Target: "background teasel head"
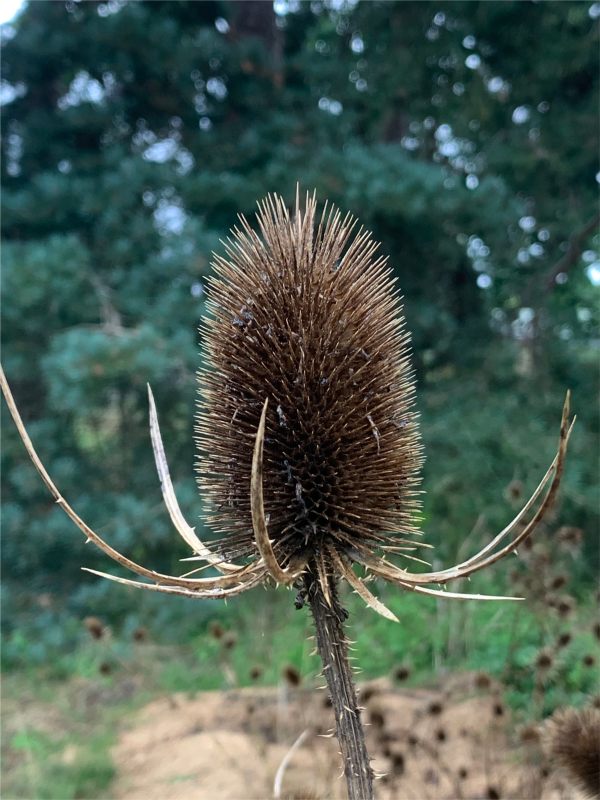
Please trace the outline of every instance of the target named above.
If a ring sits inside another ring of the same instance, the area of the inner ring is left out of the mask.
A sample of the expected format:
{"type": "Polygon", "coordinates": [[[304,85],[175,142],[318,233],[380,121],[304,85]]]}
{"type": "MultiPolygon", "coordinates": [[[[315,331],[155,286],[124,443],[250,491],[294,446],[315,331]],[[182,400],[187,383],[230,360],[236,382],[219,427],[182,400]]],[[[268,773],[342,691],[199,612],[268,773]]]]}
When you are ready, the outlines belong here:
{"type": "Polygon", "coordinates": [[[291,217],[281,197],[270,197],[258,205],[259,236],[243,217],[225,246],[227,257],[216,256],[209,305],[212,314],[202,326],[206,364],[200,374],[201,409],[196,430],[202,454],[198,467],[200,490],[207,505],[207,522],[224,537],[215,545],[226,558],[252,555],[256,548],[252,528],[250,493],[254,441],[264,403],[268,397],[263,452],[264,501],[274,553],[281,566],[308,563],[329,571],[334,553],[344,556],[390,546],[415,548],[405,537],[413,532],[422,453],[414,402],[414,383],[409,358],[409,342],[393,277],[385,258],[375,256],[378,246],[351,216],[327,207],[317,222],[314,196],[291,217]]]}
{"type": "Polygon", "coordinates": [[[557,763],[568,774],[572,781],[588,798],[600,798],[600,710],[591,707],[581,709],[567,708],[557,711],[546,723],[543,730],[543,743],[548,757],[557,763]]]}

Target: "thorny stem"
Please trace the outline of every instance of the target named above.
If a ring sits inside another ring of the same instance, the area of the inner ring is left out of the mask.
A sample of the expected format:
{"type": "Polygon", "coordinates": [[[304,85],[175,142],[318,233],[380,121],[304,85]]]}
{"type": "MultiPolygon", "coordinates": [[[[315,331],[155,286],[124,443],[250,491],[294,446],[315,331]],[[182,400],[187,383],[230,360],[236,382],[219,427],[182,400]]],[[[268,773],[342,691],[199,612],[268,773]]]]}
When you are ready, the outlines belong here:
{"type": "Polygon", "coordinates": [[[336,734],[341,748],[349,800],[373,800],[373,772],[370,766],[351,668],[348,658],[348,642],[345,635],[343,624],[347,615],[339,600],[335,577],[329,576],[330,605],[319,581],[315,576],[317,571],[309,569],[305,577],[305,589],[315,623],[317,647],[320,655],[336,719],[336,734]]]}

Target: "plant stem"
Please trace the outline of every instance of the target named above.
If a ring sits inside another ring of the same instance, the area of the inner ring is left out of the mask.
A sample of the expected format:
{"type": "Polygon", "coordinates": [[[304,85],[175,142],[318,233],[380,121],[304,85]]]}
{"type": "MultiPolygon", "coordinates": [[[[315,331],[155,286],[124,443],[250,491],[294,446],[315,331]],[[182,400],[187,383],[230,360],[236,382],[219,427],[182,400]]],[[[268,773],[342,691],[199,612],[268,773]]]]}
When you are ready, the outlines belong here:
{"type": "Polygon", "coordinates": [[[373,800],[373,774],[369,761],[351,669],[348,658],[348,644],[343,625],[347,615],[339,600],[335,577],[331,575],[328,579],[329,603],[321,584],[310,569],[305,576],[306,593],[315,623],[317,648],[321,659],[336,719],[336,734],[341,748],[349,800],[373,800]]]}

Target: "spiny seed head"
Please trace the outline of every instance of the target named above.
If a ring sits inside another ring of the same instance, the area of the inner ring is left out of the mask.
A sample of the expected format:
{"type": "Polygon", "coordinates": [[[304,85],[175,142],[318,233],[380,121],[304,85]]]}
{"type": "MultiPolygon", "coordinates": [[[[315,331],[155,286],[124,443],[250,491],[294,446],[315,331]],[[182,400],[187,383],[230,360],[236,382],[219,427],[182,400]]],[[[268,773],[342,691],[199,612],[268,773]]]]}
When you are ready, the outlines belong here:
{"type": "Polygon", "coordinates": [[[369,720],[372,725],[377,728],[384,728],[385,724],[385,716],[381,710],[376,709],[370,711],[369,720]]]}
{"type": "Polygon", "coordinates": [[[520,731],[519,736],[521,743],[529,745],[538,743],[540,739],[540,730],[538,726],[534,724],[530,724],[523,727],[520,731]]]}
{"type": "Polygon", "coordinates": [[[236,646],[237,642],[237,637],[234,631],[226,631],[222,637],[221,642],[223,649],[227,650],[231,650],[236,646]]]}
{"type": "Polygon", "coordinates": [[[283,677],[286,683],[291,687],[297,687],[301,685],[302,679],[301,673],[299,671],[295,666],[291,665],[286,665],[282,672],[283,677]]]}
{"type": "Polygon", "coordinates": [[[583,538],[583,532],[581,529],[571,526],[562,526],[557,533],[558,542],[566,548],[564,549],[576,549],[581,545],[583,538]]]}
{"type": "Polygon", "coordinates": [[[143,642],[147,641],[148,637],[148,629],[142,626],[139,626],[134,629],[132,636],[134,641],[139,642],[143,642]]]}
{"type": "Polygon", "coordinates": [[[555,575],[552,579],[550,583],[550,588],[554,590],[558,590],[562,588],[568,583],[568,578],[564,573],[560,573],[555,575]]]}
{"type": "Polygon", "coordinates": [[[391,271],[368,232],[357,228],[354,220],[329,207],[318,220],[313,196],[291,216],[280,197],[269,197],[259,204],[256,232],[243,217],[225,245],[226,256],[215,256],[208,304],[211,315],[203,324],[205,364],[199,375],[202,406],[197,418],[197,439],[201,452],[198,468],[201,493],[207,500],[207,523],[223,537],[215,544],[227,558],[255,554],[251,517],[250,490],[253,448],[263,405],[268,397],[263,463],[264,502],[270,538],[282,567],[295,558],[320,557],[331,545],[343,553],[390,544],[394,535],[412,533],[422,455],[414,402],[413,374],[409,361],[409,343],[391,271]]]}
{"type": "Polygon", "coordinates": [[[579,710],[569,708],[558,711],[547,724],[545,735],[545,742],[550,757],[558,762],[569,774],[578,787],[592,797],[600,797],[600,711],[594,708],[579,710]]]}
{"type": "Polygon", "coordinates": [[[217,621],[212,621],[209,626],[209,631],[211,635],[214,639],[218,640],[222,639],[225,633],[222,625],[217,621]]]}
{"type": "Polygon", "coordinates": [[[564,595],[560,597],[559,596],[556,606],[557,611],[559,616],[563,618],[568,617],[573,611],[575,606],[575,602],[573,598],[567,595],[564,595]]]}
{"type": "Polygon", "coordinates": [[[510,482],[506,488],[505,492],[505,496],[511,501],[515,502],[521,499],[524,490],[523,483],[519,480],[515,479],[510,482]]]}
{"type": "Polygon", "coordinates": [[[554,663],[554,659],[552,651],[548,649],[541,649],[537,655],[535,664],[538,670],[544,671],[550,669],[554,663]]]}
{"type": "Polygon", "coordinates": [[[556,646],[560,649],[567,647],[571,643],[572,639],[572,634],[569,632],[562,632],[557,638],[556,642],[556,646]]]}
{"type": "Polygon", "coordinates": [[[438,701],[433,701],[428,705],[427,709],[427,713],[433,716],[439,716],[443,712],[444,708],[443,704],[438,701]]]}
{"type": "Polygon", "coordinates": [[[476,674],[474,681],[476,688],[480,690],[486,690],[490,688],[492,684],[492,680],[488,674],[484,672],[480,672],[476,674]]]}
{"type": "Polygon", "coordinates": [[[400,776],[404,774],[405,770],[405,758],[404,754],[400,752],[392,753],[391,759],[392,763],[392,771],[395,776],[400,776]]]}
{"type": "Polygon", "coordinates": [[[99,618],[92,616],[88,616],[83,621],[88,632],[93,639],[100,639],[106,634],[106,628],[103,622],[99,618]]]}
{"type": "Polygon", "coordinates": [[[410,676],[411,672],[410,667],[405,665],[397,666],[393,672],[393,676],[395,680],[399,682],[407,680],[410,676]]]}

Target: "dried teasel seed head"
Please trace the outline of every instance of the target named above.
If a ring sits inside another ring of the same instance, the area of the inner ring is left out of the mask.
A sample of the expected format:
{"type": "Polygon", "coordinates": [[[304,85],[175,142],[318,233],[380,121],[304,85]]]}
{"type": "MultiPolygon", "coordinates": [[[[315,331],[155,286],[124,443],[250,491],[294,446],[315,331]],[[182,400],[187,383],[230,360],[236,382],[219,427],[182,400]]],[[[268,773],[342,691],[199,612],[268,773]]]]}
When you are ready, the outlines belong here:
{"type": "Polygon", "coordinates": [[[132,635],[135,642],[143,642],[147,641],[148,637],[148,629],[142,626],[138,626],[140,627],[135,628],[132,635]]]}
{"type": "Polygon", "coordinates": [[[568,577],[563,573],[559,573],[554,576],[550,582],[550,588],[553,590],[558,590],[562,588],[566,585],[568,581],[568,577]]]}
{"type": "Polygon", "coordinates": [[[106,628],[103,622],[99,618],[92,616],[88,616],[83,621],[85,627],[92,638],[97,640],[102,638],[106,632],[106,628]]]}
{"type": "Polygon", "coordinates": [[[545,648],[545,649],[540,650],[536,658],[535,665],[537,669],[541,671],[545,671],[549,669],[553,666],[554,662],[554,658],[553,654],[551,650],[545,648]]]}
{"type": "Polygon", "coordinates": [[[512,502],[518,502],[522,497],[524,493],[524,489],[522,481],[514,479],[507,486],[505,491],[505,495],[508,500],[512,502]]]}
{"type": "Polygon", "coordinates": [[[365,686],[360,689],[360,698],[362,703],[367,703],[375,697],[381,693],[381,688],[375,684],[371,684],[365,686]]]}
{"type": "Polygon", "coordinates": [[[600,797],[600,711],[593,708],[584,710],[564,709],[557,712],[547,724],[544,734],[544,742],[550,758],[560,764],[578,787],[592,797],[600,797]]]}
{"type": "Polygon", "coordinates": [[[560,634],[557,638],[556,643],[557,648],[561,649],[568,646],[571,642],[573,638],[571,632],[565,631],[560,634]]]}
{"type": "Polygon", "coordinates": [[[571,596],[567,595],[561,595],[557,600],[556,606],[556,610],[558,614],[561,618],[565,618],[569,616],[574,610],[575,606],[575,601],[571,596]]]}
{"type": "Polygon", "coordinates": [[[503,704],[499,701],[498,701],[493,704],[492,709],[493,715],[497,717],[502,717],[505,713],[505,708],[503,704]]]}
{"type": "Polygon", "coordinates": [[[302,677],[300,672],[295,666],[291,665],[286,665],[282,671],[282,675],[287,685],[293,688],[296,688],[300,686],[302,682],[302,677]]]}
{"type": "Polygon", "coordinates": [[[243,217],[225,246],[226,256],[215,256],[208,303],[210,316],[203,324],[205,365],[199,376],[202,408],[197,417],[197,440],[201,453],[198,469],[200,490],[207,501],[207,522],[221,537],[215,546],[226,558],[256,555],[249,493],[255,437],[264,403],[268,399],[263,460],[264,503],[269,533],[278,562],[283,568],[297,560],[326,559],[332,550],[342,555],[398,542],[398,535],[413,533],[422,455],[416,416],[413,410],[414,386],[409,357],[409,343],[392,274],[367,231],[357,230],[353,219],[330,208],[317,220],[314,196],[291,216],[280,197],[269,197],[259,204],[257,233],[243,217]]]}
{"type": "Polygon", "coordinates": [[[393,673],[393,677],[396,681],[401,682],[405,681],[409,678],[411,674],[411,670],[409,666],[404,665],[400,665],[394,669],[393,673]]]}
{"type": "Polygon", "coordinates": [[[563,526],[558,531],[556,535],[559,542],[566,550],[577,550],[583,541],[583,531],[579,528],[571,526],[563,526]]]}
{"type": "Polygon", "coordinates": [[[534,541],[530,539],[526,539],[523,543],[523,549],[526,551],[532,551],[534,547],[534,541]]]}
{"type": "Polygon", "coordinates": [[[438,716],[443,713],[444,708],[443,704],[439,701],[432,701],[427,708],[427,713],[433,716],[438,716]]]}
{"type": "Polygon", "coordinates": [[[369,720],[371,724],[376,728],[384,729],[385,725],[385,717],[381,710],[371,710],[369,714],[369,720]]]}
{"type": "Polygon", "coordinates": [[[223,626],[217,621],[210,622],[209,629],[210,634],[214,639],[218,640],[222,639],[225,633],[223,626]]]}
{"type": "Polygon", "coordinates": [[[539,726],[534,724],[530,724],[521,728],[519,734],[519,738],[522,744],[531,745],[539,743],[540,739],[540,731],[539,726]]]}
{"type": "Polygon", "coordinates": [[[392,768],[392,773],[397,777],[404,775],[406,762],[404,754],[400,752],[396,752],[391,754],[392,768]]]}
{"type": "Polygon", "coordinates": [[[231,650],[236,646],[237,642],[237,635],[232,631],[226,631],[222,637],[221,640],[222,647],[226,650],[231,650]]]}
{"type": "Polygon", "coordinates": [[[476,688],[480,690],[486,690],[491,688],[492,684],[492,679],[487,673],[483,672],[478,672],[475,677],[474,682],[476,688]]]}

